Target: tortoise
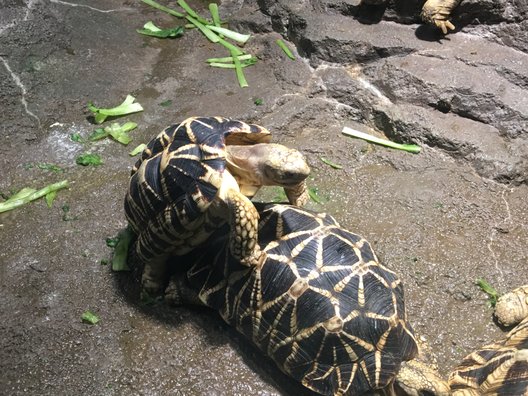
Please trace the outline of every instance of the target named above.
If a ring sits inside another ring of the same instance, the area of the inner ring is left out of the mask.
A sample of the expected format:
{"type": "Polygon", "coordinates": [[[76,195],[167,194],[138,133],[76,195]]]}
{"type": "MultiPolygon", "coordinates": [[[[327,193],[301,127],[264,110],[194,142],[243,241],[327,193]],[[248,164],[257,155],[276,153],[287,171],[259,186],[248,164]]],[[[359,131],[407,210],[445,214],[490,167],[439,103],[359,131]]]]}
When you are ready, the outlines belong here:
{"type": "Polygon", "coordinates": [[[524,285],[500,297],[495,308],[495,315],[499,323],[505,326],[517,325],[507,335],[503,340],[487,345],[465,357],[449,376],[449,383],[453,396],[492,395],[502,395],[506,396],[528,395],[528,285],[524,285]]]}
{"type": "MultiPolygon", "coordinates": [[[[424,22],[431,24],[441,29],[443,34],[447,34],[448,30],[454,30],[455,26],[448,20],[452,11],[459,5],[462,0],[427,0],[422,8],[421,17],[424,22]]],[[[362,0],[363,4],[380,5],[386,3],[386,0],[362,0]]]]}
{"type": "Polygon", "coordinates": [[[505,326],[517,325],[501,340],[485,346],[465,357],[462,361],[450,374],[447,382],[442,380],[437,373],[426,364],[418,361],[405,362],[397,377],[396,388],[400,389],[404,394],[415,394],[466,396],[492,395],[513,396],[528,395],[528,285],[524,285],[500,297],[495,308],[495,315],[499,323],[505,326]]]}
{"type": "Polygon", "coordinates": [[[125,199],[125,213],[130,226],[137,236],[132,249],[136,259],[143,264],[142,293],[153,297],[162,293],[166,258],[169,254],[176,255],[184,254],[206,239],[219,226],[229,220],[231,228],[230,249],[234,256],[246,265],[255,265],[264,258],[256,241],[258,214],[252,203],[243,193],[250,191],[253,195],[261,185],[275,184],[284,187],[291,203],[301,205],[307,201],[308,195],[305,180],[310,170],[301,152],[275,144],[270,144],[271,134],[267,129],[257,125],[220,117],[192,117],[165,129],[149,143],[132,170],[129,187],[125,199]]]}
{"type": "Polygon", "coordinates": [[[174,273],[166,293],[166,298],[176,305],[190,303],[206,305],[218,311],[222,318],[251,341],[276,363],[281,370],[307,388],[324,395],[360,394],[372,390],[390,388],[402,362],[413,358],[417,352],[417,344],[406,316],[403,285],[395,273],[380,263],[370,245],[365,239],[340,227],[332,216],[322,213],[316,213],[289,205],[255,203],[259,210],[259,243],[267,258],[256,266],[248,267],[241,264],[228,248],[227,227],[218,229],[204,245],[178,260],[187,262],[189,269],[174,273]]]}

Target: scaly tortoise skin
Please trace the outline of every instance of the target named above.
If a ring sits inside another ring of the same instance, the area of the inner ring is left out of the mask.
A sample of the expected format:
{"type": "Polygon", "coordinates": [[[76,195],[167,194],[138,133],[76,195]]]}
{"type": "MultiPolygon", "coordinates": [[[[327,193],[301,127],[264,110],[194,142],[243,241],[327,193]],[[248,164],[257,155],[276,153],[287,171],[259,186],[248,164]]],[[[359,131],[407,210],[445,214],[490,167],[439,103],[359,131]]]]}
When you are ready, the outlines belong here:
{"type": "Polygon", "coordinates": [[[360,394],[370,390],[390,388],[402,362],[413,358],[418,351],[412,328],[407,321],[402,283],[394,273],[379,263],[369,243],[359,236],[341,228],[331,216],[286,205],[259,206],[259,243],[267,258],[259,266],[245,267],[232,256],[227,246],[226,229],[221,229],[210,238],[205,245],[178,260],[188,261],[191,266],[187,272],[174,275],[168,290],[169,297],[175,304],[200,302],[218,311],[224,320],[244,335],[275,361],[281,370],[310,389],[324,395],[360,394]]]}
{"type": "Polygon", "coordinates": [[[271,135],[268,130],[260,126],[220,117],[193,117],[167,128],[151,141],[132,170],[129,188],[125,198],[125,211],[128,222],[137,236],[133,249],[136,259],[143,263],[142,293],[151,296],[159,295],[163,291],[165,274],[165,261],[169,254],[178,255],[184,254],[205,240],[216,228],[229,220],[231,227],[230,249],[239,260],[247,265],[255,265],[264,258],[257,243],[258,214],[252,203],[240,190],[239,182],[242,188],[252,185],[252,193],[263,184],[275,184],[284,186],[291,203],[304,205],[308,196],[305,180],[310,170],[301,153],[283,146],[270,144],[271,135]],[[245,170],[247,174],[237,174],[241,169],[231,167],[238,158],[253,158],[254,162],[243,164],[253,168],[245,170]]]}
{"type": "Polygon", "coordinates": [[[465,357],[458,367],[450,374],[449,383],[453,396],[469,396],[486,395],[515,396],[528,395],[528,284],[502,296],[498,301],[495,310],[495,314],[499,322],[508,326],[518,324],[507,335],[503,340],[487,345],[465,357]]]}
{"type": "MultiPolygon", "coordinates": [[[[447,34],[448,30],[454,30],[455,26],[448,20],[453,10],[460,4],[462,0],[427,0],[422,8],[421,17],[424,22],[431,24],[441,29],[443,34],[447,34]]],[[[380,5],[386,3],[386,0],[362,0],[365,4],[380,5]]]]}

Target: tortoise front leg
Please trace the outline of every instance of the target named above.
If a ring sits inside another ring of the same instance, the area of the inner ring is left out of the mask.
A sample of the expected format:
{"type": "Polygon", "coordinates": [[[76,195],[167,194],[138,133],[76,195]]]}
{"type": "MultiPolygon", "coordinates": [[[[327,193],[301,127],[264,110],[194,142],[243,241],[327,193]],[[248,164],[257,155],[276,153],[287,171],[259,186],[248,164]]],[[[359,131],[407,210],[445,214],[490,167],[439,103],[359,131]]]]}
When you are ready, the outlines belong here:
{"type": "Polygon", "coordinates": [[[244,265],[248,266],[259,265],[265,260],[265,253],[261,251],[258,242],[258,223],[259,215],[253,203],[245,196],[238,191],[231,189],[227,195],[226,200],[229,210],[230,238],[229,248],[232,255],[244,265]]]}
{"type": "Polygon", "coordinates": [[[303,206],[309,201],[309,197],[308,188],[305,180],[297,185],[292,187],[285,187],[284,189],[290,204],[297,206],[303,206]]]}
{"type": "Polygon", "coordinates": [[[426,22],[434,25],[441,29],[444,34],[447,34],[448,30],[454,30],[455,26],[449,21],[450,13],[460,4],[461,0],[428,0],[423,6],[421,14],[422,20],[426,22]]]}
{"type": "Polygon", "coordinates": [[[190,287],[187,280],[186,273],[182,272],[181,273],[177,273],[171,276],[169,283],[165,291],[165,301],[170,305],[175,306],[179,306],[185,304],[192,305],[205,306],[205,304],[201,301],[199,297],[198,292],[190,287]]]}

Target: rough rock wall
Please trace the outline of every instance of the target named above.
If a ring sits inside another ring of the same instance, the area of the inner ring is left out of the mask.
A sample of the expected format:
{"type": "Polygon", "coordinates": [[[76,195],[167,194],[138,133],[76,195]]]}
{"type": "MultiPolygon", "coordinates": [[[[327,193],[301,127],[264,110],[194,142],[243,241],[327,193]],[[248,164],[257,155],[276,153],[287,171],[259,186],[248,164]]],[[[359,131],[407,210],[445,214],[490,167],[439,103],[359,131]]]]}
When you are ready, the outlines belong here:
{"type": "Polygon", "coordinates": [[[336,101],[343,106],[348,118],[382,132],[391,139],[406,142],[412,141],[438,148],[454,158],[469,162],[480,175],[503,183],[524,184],[528,179],[528,27],[525,19],[528,14],[528,3],[524,1],[465,0],[455,11],[452,19],[458,31],[444,37],[435,28],[418,23],[422,1],[389,1],[386,7],[365,6],[358,0],[258,0],[249,2],[270,18],[254,19],[255,14],[238,17],[237,25],[250,24],[255,31],[275,30],[293,42],[302,56],[306,58],[313,69],[312,81],[305,94],[309,100],[323,99],[336,101]]]}

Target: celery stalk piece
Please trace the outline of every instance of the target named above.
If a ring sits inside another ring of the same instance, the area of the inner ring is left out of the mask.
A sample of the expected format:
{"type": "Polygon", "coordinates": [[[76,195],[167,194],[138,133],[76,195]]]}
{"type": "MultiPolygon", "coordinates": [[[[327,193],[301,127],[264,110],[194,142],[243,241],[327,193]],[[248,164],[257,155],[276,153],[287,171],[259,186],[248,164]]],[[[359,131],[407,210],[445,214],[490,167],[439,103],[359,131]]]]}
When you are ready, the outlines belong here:
{"type": "Polygon", "coordinates": [[[81,318],[84,323],[87,323],[93,325],[97,324],[100,320],[100,318],[95,314],[90,311],[87,311],[82,314],[81,318]]]}
{"type": "Polygon", "coordinates": [[[213,22],[214,26],[220,27],[221,25],[221,21],[219,16],[218,5],[215,3],[210,3],[209,5],[209,9],[213,22]]]}
{"type": "Polygon", "coordinates": [[[244,51],[241,50],[241,49],[234,45],[229,42],[228,42],[221,38],[219,38],[218,43],[222,45],[226,48],[231,52],[232,56],[237,56],[244,55],[244,51]]]}
{"type": "Polygon", "coordinates": [[[233,31],[232,30],[220,27],[208,25],[207,27],[211,30],[228,38],[235,41],[239,42],[243,44],[247,42],[251,36],[247,34],[243,34],[233,31]]]}
{"type": "Polygon", "coordinates": [[[418,153],[421,151],[421,147],[417,145],[411,144],[401,144],[397,143],[381,138],[370,135],[369,134],[352,129],[353,128],[344,127],[342,131],[343,135],[359,138],[367,141],[373,143],[396,149],[402,150],[413,153],[418,153]]]}
{"type": "Polygon", "coordinates": [[[51,193],[70,186],[67,180],[62,181],[57,183],[51,184],[39,190],[29,188],[25,188],[21,190],[6,201],[0,203],[0,213],[15,209],[34,200],[38,199],[51,193]]]}
{"type": "MultiPolygon", "coordinates": [[[[236,65],[232,63],[209,63],[209,66],[214,67],[228,69],[236,69],[236,65]]],[[[247,67],[252,65],[252,63],[240,63],[240,67],[243,68],[247,67]]]]}
{"type": "Polygon", "coordinates": [[[148,5],[149,5],[159,10],[167,13],[176,17],[183,18],[185,17],[185,15],[169,8],[162,5],[152,0],[140,0],[142,1],[148,5]]]}
{"type": "MultiPolygon", "coordinates": [[[[205,62],[212,63],[233,63],[235,59],[231,56],[228,57],[218,58],[208,58],[205,62]]],[[[257,58],[249,54],[245,54],[247,55],[242,55],[238,56],[239,61],[244,61],[252,59],[257,60],[257,58]]]]}
{"type": "Polygon", "coordinates": [[[243,87],[248,87],[248,85],[247,81],[243,72],[243,69],[239,60],[236,54],[232,53],[231,55],[232,55],[234,62],[235,70],[236,74],[240,87],[245,88],[243,87]]]}
{"type": "Polygon", "coordinates": [[[102,123],[108,116],[118,116],[125,115],[141,111],[143,111],[142,106],[138,103],[134,103],[135,99],[132,95],[127,95],[126,99],[120,105],[113,108],[96,108],[91,101],[88,105],[89,110],[93,113],[95,118],[95,122],[98,124],[102,123]]]}
{"type": "Polygon", "coordinates": [[[276,42],[276,43],[290,59],[294,60],[296,59],[292,52],[291,51],[281,39],[277,39],[276,42]]]}
{"type": "Polygon", "coordinates": [[[188,15],[194,18],[203,24],[209,24],[209,21],[208,21],[200,16],[183,0],[178,0],[177,3],[186,11],[188,15]]]}
{"type": "Polygon", "coordinates": [[[189,15],[188,14],[185,18],[200,30],[210,41],[214,43],[218,43],[221,40],[219,36],[211,30],[207,26],[196,19],[189,15]]]}

